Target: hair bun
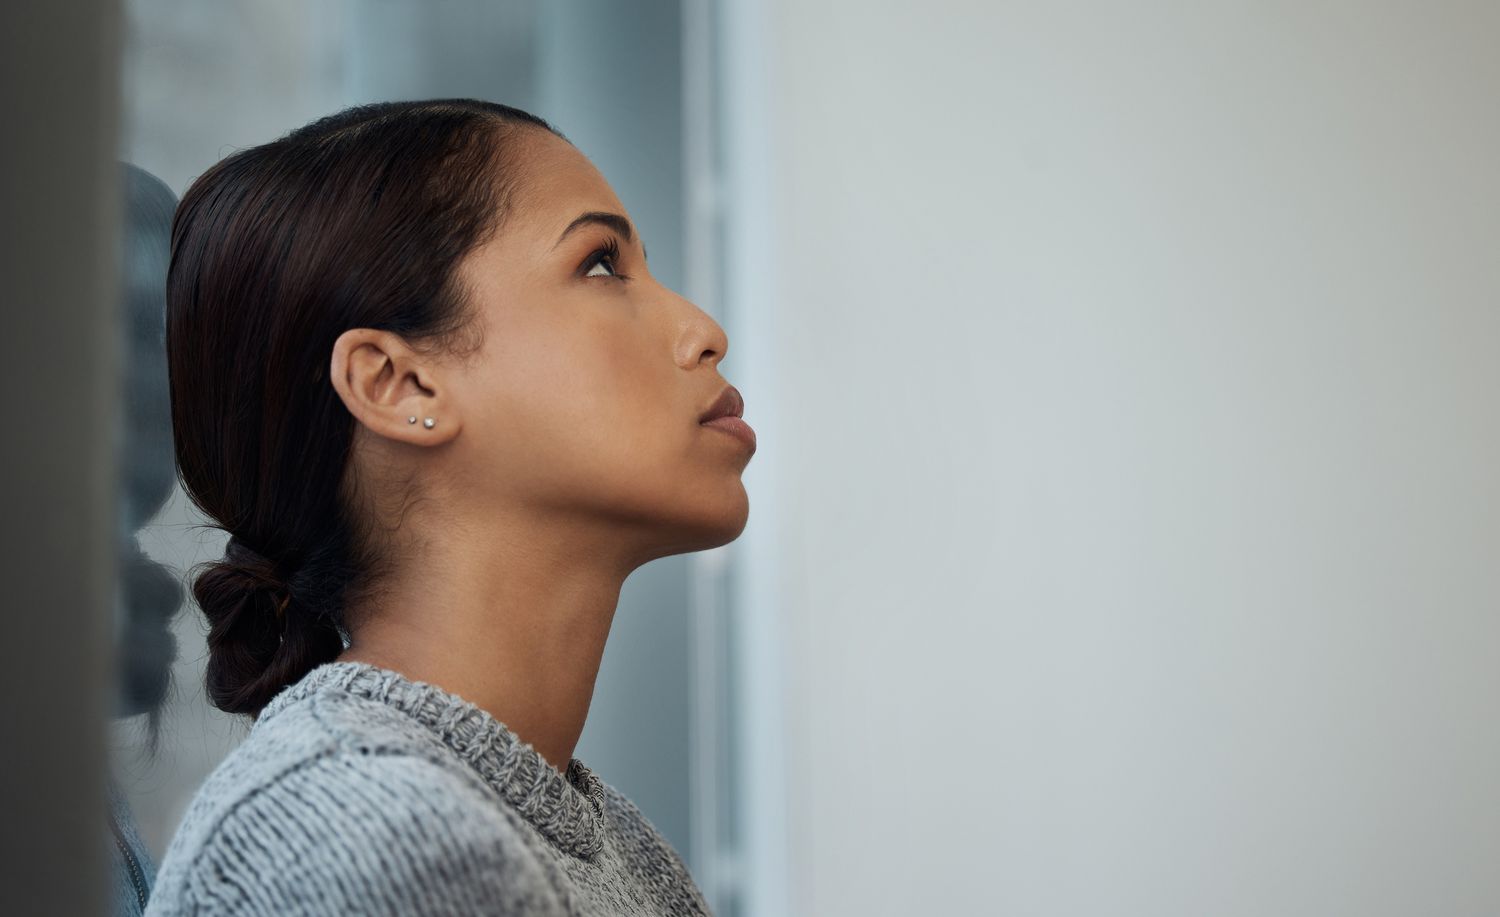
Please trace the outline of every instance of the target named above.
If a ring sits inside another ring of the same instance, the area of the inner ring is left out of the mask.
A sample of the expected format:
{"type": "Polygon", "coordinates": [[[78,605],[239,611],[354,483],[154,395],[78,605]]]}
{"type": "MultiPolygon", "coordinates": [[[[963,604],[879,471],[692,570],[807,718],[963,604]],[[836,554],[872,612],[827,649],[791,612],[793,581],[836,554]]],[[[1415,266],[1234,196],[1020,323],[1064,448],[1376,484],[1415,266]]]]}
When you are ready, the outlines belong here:
{"type": "Polygon", "coordinates": [[[225,550],[225,561],[237,568],[247,577],[252,588],[279,595],[275,608],[278,621],[284,618],[285,608],[291,597],[289,579],[278,569],[277,565],[260,552],[252,548],[236,536],[231,535],[225,550]]]}
{"type": "Polygon", "coordinates": [[[310,658],[334,658],[343,646],[335,637],[330,638],[310,615],[286,614],[294,592],[282,570],[272,561],[237,537],[230,537],[222,560],[211,564],[194,580],[193,593],[210,626],[207,636],[209,655],[205,679],[210,702],[226,712],[256,715],[266,702],[305,669],[310,658]]]}

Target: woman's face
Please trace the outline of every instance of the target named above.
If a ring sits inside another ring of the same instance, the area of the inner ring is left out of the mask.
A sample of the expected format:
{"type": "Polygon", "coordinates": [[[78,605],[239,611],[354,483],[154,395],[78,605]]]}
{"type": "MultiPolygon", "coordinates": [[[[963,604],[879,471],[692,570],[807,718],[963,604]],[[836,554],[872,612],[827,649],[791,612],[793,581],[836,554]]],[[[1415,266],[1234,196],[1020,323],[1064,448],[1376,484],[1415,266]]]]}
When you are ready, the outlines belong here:
{"type": "Polygon", "coordinates": [[[755,447],[698,420],[728,385],[718,370],[728,344],[724,331],[709,315],[656,280],[649,271],[645,248],[619,199],[597,169],[570,144],[547,131],[527,129],[519,135],[517,184],[506,220],[490,241],[470,254],[458,269],[480,312],[485,342],[480,352],[459,372],[449,394],[462,400],[463,429],[453,442],[462,488],[479,508],[596,523],[625,535],[640,560],[722,545],[738,536],[748,520],[748,498],[740,478],[755,447]]]}

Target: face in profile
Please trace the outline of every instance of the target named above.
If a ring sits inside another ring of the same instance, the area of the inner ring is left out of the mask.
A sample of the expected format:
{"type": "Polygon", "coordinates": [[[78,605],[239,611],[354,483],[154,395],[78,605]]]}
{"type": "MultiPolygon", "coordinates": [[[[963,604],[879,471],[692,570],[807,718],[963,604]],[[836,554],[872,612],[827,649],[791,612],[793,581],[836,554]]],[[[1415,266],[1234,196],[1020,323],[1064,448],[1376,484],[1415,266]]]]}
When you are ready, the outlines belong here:
{"type": "Polygon", "coordinates": [[[462,427],[449,442],[444,460],[448,483],[473,512],[573,523],[626,545],[636,561],[717,546],[737,538],[748,520],[748,498],[740,477],[756,447],[721,427],[699,421],[729,385],[718,369],[729,345],[724,331],[711,317],[652,277],[643,241],[605,177],[573,146],[546,131],[529,130],[516,137],[516,189],[498,232],[460,263],[459,274],[479,315],[484,344],[469,360],[446,367],[441,380],[462,427]]]}

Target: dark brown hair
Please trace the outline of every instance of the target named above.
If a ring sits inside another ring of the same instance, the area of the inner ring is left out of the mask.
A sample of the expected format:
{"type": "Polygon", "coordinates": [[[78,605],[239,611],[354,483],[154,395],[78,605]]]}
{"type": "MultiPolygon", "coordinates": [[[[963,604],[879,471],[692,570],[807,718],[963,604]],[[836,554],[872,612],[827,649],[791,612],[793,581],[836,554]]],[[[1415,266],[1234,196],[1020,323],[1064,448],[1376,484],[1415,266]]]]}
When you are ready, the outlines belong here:
{"type": "Polygon", "coordinates": [[[473,312],[454,274],[459,260],[498,228],[514,186],[513,138],[519,130],[556,130],[535,115],[507,106],[468,98],[363,105],[317,120],[275,141],[234,153],[208,170],[187,190],[173,220],[165,334],[176,462],[183,489],[202,512],[232,535],[224,558],[195,567],[192,591],[209,624],[206,687],[211,702],[221,710],[255,716],[277,692],[342,652],[348,638],[343,609],[375,587],[383,546],[370,534],[350,459],[356,423],[327,378],[333,343],[348,328],[391,330],[412,343],[465,354],[478,346],[473,312]]]}

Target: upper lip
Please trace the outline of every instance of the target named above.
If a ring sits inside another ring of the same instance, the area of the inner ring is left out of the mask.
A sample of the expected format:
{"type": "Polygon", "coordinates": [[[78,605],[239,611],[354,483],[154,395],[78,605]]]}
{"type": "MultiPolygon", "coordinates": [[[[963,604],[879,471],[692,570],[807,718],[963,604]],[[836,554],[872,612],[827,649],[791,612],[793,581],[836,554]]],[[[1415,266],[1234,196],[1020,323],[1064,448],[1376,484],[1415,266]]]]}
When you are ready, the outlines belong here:
{"type": "Polygon", "coordinates": [[[699,418],[699,423],[704,423],[717,418],[726,416],[743,417],[743,400],[738,390],[732,385],[727,385],[713,403],[699,418]]]}

